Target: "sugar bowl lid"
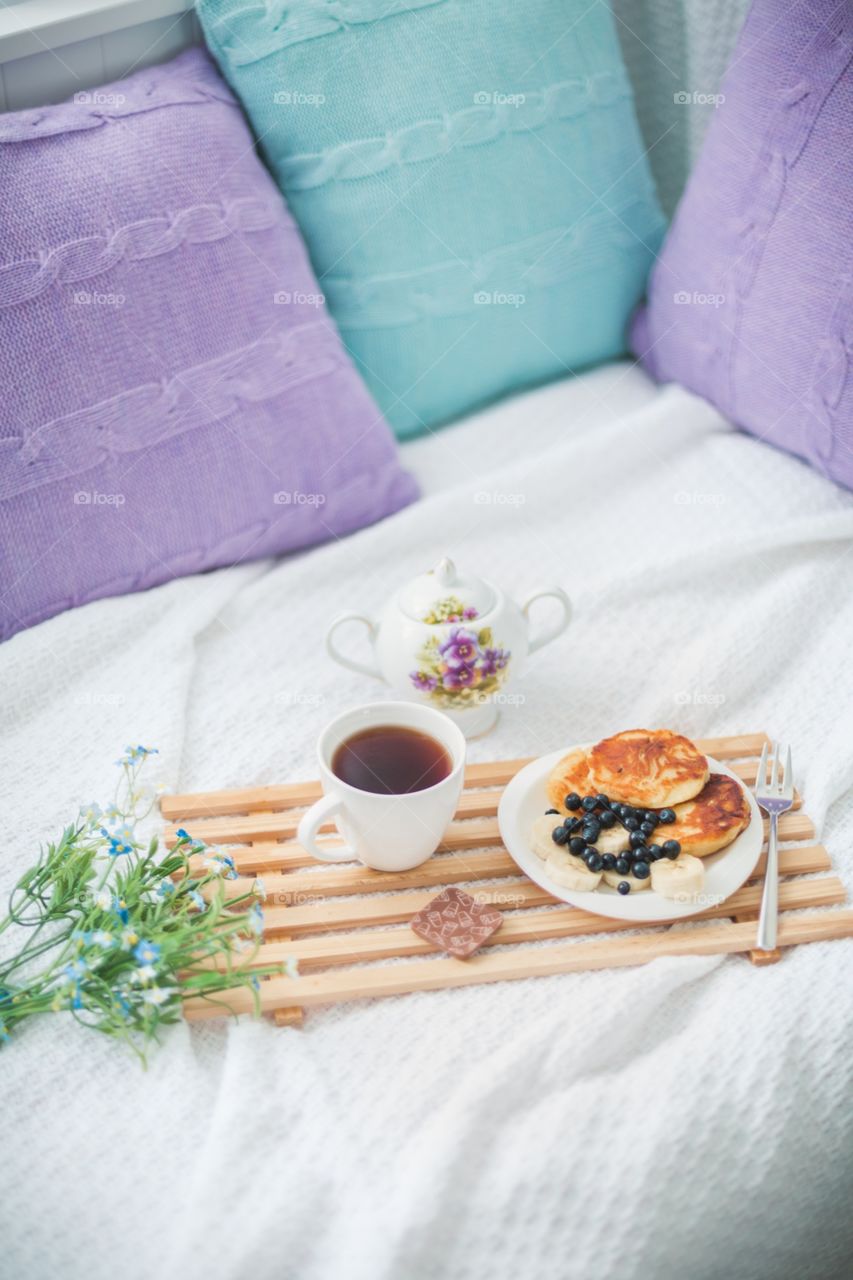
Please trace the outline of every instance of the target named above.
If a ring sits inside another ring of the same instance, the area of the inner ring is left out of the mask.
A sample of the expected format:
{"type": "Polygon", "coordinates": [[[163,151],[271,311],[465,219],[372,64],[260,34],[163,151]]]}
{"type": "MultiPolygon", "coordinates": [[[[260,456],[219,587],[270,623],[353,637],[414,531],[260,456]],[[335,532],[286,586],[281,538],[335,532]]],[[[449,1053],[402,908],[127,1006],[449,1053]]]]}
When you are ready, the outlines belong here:
{"type": "Polygon", "coordinates": [[[488,614],[495,604],[495,591],[484,579],[459,573],[451,559],[445,557],[433,569],[414,578],[399,592],[398,601],[401,608],[410,618],[430,625],[470,621],[488,614]]]}

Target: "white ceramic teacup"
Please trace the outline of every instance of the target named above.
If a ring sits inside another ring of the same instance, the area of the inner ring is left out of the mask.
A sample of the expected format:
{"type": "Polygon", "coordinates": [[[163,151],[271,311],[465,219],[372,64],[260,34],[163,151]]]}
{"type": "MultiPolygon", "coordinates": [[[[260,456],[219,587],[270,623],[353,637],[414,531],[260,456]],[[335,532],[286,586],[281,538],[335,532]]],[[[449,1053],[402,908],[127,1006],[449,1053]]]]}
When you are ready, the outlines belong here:
{"type": "Polygon", "coordinates": [[[386,701],[360,706],[337,717],[321,733],[316,746],[323,796],[303,815],[296,838],[313,856],[326,863],[359,860],[375,870],[398,871],[410,869],[425,861],[435,851],[457,807],[463,786],[466,745],[463,733],[446,715],[430,707],[408,702],[386,701]],[[442,744],[451,759],[451,771],[445,778],[428,788],[399,795],[369,792],[353,787],[332,773],[332,762],[338,746],[363,729],[381,726],[405,727],[428,735],[442,744]],[[333,821],[347,844],[335,847],[316,841],[320,826],[333,821]]]}

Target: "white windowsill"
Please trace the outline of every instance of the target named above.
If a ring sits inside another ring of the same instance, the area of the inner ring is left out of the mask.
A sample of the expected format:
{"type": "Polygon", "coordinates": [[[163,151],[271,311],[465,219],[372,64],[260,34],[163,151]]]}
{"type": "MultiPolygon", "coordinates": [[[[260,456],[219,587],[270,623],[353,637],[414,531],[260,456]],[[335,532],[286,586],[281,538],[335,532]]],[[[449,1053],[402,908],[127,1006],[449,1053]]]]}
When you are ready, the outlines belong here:
{"type": "Polygon", "coordinates": [[[0,63],[58,48],[77,41],[95,37],[157,19],[180,15],[193,9],[193,0],[20,0],[8,6],[0,1],[0,63]]]}

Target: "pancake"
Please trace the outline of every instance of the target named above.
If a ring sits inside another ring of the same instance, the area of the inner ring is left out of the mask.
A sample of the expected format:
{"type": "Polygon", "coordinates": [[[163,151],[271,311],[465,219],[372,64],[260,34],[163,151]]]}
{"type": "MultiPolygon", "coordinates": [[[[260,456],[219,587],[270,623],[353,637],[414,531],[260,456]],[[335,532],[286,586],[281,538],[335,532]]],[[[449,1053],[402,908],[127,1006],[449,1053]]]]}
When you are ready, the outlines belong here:
{"type": "Polygon", "coordinates": [[[569,812],[564,803],[565,797],[573,792],[582,797],[594,793],[596,789],[593,785],[589,773],[587,753],[582,748],[570,752],[558,762],[549,777],[547,790],[550,803],[564,815],[569,812]]]}
{"type": "Polygon", "coordinates": [[[596,744],[588,754],[588,766],[593,792],[603,792],[613,800],[652,809],[668,807],[690,800],[702,790],[709,777],[708,762],[689,739],[665,729],[652,731],[637,729],[623,732],[596,744]]]}
{"type": "Polygon", "coordinates": [[[727,846],[749,825],[751,814],[750,807],[741,785],[729,775],[714,773],[697,797],[674,807],[676,823],[658,828],[654,839],[673,838],[679,841],[683,853],[699,857],[706,857],[727,846]]]}

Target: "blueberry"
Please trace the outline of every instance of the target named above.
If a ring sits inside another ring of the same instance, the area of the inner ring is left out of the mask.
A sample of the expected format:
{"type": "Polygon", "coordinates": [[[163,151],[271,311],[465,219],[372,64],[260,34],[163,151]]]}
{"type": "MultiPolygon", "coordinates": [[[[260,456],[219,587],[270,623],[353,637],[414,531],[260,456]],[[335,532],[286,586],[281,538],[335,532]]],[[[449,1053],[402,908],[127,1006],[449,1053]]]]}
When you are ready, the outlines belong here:
{"type": "Polygon", "coordinates": [[[650,823],[655,826],[659,823],[659,817],[656,811],[648,810],[643,813],[643,820],[650,823]]]}
{"type": "Polygon", "coordinates": [[[568,845],[570,852],[576,855],[580,855],[586,850],[586,842],[580,837],[574,836],[569,840],[568,845]]]}
{"type": "Polygon", "coordinates": [[[676,815],[673,809],[669,808],[666,808],[659,811],[658,818],[659,822],[663,824],[670,824],[676,821],[676,815]]]}
{"type": "Polygon", "coordinates": [[[656,824],[643,821],[640,826],[640,831],[646,836],[651,836],[654,832],[656,824]]]}
{"type": "Polygon", "coordinates": [[[650,863],[654,862],[661,859],[663,855],[661,847],[655,843],[647,847],[645,860],[650,863]]]}
{"type": "Polygon", "coordinates": [[[582,799],[581,804],[582,807],[585,811],[590,812],[596,808],[596,798],[593,796],[587,796],[582,799]]]}
{"type": "Polygon", "coordinates": [[[556,815],[560,812],[554,808],[550,808],[545,811],[546,816],[556,815]]]}
{"type": "Polygon", "coordinates": [[[672,860],[678,857],[681,850],[680,844],[676,839],[671,839],[664,842],[662,846],[662,851],[666,857],[672,860]]]}
{"type": "Polygon", "coordinates": [[[629,859],[624,856],[621,856],[616,859],[615,868],[618,873],[624,875],[629,873],[631,865],[629,859]]]}
{"type": "Polygon", "coordinates": [[[637,831],[640,825],[639,821],[633,816],[623,817],[623,824],[626,829],[630,831],[637,831]]]}
{"type": "Polygon", "coordinates": [[[564,804],[567,810],[575,810],[579,808],[581,804],[581,799],[577,793],[569,793],[564,799],[564,804]]]}
{"type": "Polygon", "coordinates": [[[586,864],[590,871],[595,872],[601,872],[603,865],[603,857],[596,851],[590,850],[585,859],[586,864]]]}
{"type": "Polygon", "coordinates": [[[601,827],[605,829],[610,829],[616,824],[617,818],[615,814],[609,810],[605,810],[600,816],[598,820],[601,827]]]}
{"type": "Polygon", "coordinates": [[[588,843],[595,843],[599,836],[600,832],[600,824],[596,821],[588,821],[583,824],[582,834],[588,843]]]}
{"type": "Polygon", "coordinates": [[[569,834],[564,826],[560,825],[552,830],[552,840],[558,845],[565,845],[569,838],[569,834]]]}
{"type": "Polygon", "coordinates": [[[648,863],[644,861],[636,861],[633,866],[633,875],[638,879],[647,879],[650,875],[650,868],[648,863]]]}
{"type": "Polygon", "coordinates": [[[604,870],[613,871],[616,867],[616,857],[611,853],[603,854],[602,862],[604,870]]]}
{"type": "Polygon", "coordinates": [[[618,893],[624,896],[630,893],[631,887],[628,881],[623,880],[618,883],[617,888],[618,893]]]}
{"type": "Polygon", "coordinates": [[[645,835],[640,831],[632,831],[630,835],[630,846],[634,849],[645,846],[645,835]]]}
{"type": "Polygon", "coordinates": [[[580,818],[574,818],[569,816],[564,819],[563,825],[569,832],[571,834],[578,830],[582,824],[580,818]]]}
{"type": "Polygon", "coordinates": [[[598,793],[595,798],[598,806],[605,809],[609,807],[610,803],[609,797],[603,793],[598,793]]]}

